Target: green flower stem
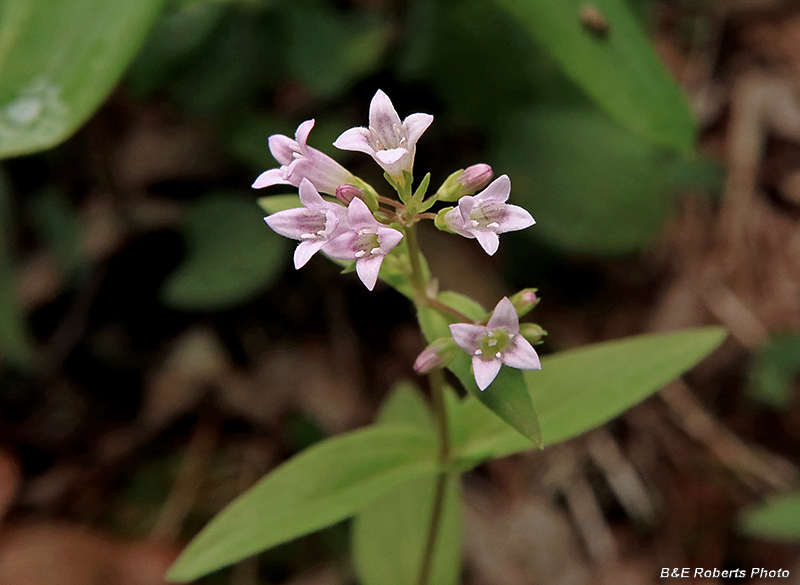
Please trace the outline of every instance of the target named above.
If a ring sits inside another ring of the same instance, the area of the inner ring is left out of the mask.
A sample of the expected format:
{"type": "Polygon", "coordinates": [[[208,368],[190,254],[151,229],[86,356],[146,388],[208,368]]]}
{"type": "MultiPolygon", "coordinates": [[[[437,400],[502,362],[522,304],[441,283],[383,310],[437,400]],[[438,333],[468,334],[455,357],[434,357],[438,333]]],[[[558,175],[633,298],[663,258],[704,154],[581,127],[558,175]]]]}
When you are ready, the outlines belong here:
{"type": "MultiPolygon", "coordinates": [[[[422,563],[417,585],[429,585],[435,554],[435,546],[437,541],[443,513],[445,492],[448,479],[451,455],[450,450],[450,439],[444,395],[446,383],[442,369],[436,368],[428,374],[432,395],[432,402],[431,406],[438,433],[440,470],[438,474],[422,563]]],[[[411,264],[411,281],[414,291],[415,303],[418,311],[429,304],[430,300],[427,295],[427,283],[422,268],[421,254],[414,225],[407,225],[404,230],[411,264]]]]}

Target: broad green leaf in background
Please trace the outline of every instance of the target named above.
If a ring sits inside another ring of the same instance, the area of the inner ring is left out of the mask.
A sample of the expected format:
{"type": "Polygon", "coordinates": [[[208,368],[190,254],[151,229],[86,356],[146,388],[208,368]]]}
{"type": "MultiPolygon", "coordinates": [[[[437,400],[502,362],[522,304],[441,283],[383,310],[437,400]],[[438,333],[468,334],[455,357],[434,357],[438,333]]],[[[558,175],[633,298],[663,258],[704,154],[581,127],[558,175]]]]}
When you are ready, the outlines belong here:
{"type": "Polygon", "coordinates": [[[309,0],[295,0],[286,4],[286,16],[290,34],[287,48],[289,69],[297,79],[318,95],[328,97],[338,95],[359,78],[375,69],[388,45],[391,29],[388,23],[368,18],[363,14],[340,14],[328,3],[309,0]]]}
{"type": "Polygon", "coordinates": [[[513,179],[512,199],[532,212],[537,221],[535,228],[525,231],[525,235],[544,238],[562,248],[583,253],[598,254],[616,254],[637,251],[656,236],[671,207],[667,191],[667,157],[663,151],[614,123],[599,111],[591,108],[534,110],[515,118],[499,141],[496,150],[501,166],[513,179]]]}
{"type": "MultiPolygon", "coordinates": [[[[544,445],[550,445],[579,435],[607,422],[662,388],[665,384],[686,372],[721,344],[727,332],[719,327],[705,327],[669,333],[643,335],[597,344],[544,357],[541,371],[529,371],[524,373],[540,421],[544,445]]],[[[454,439],[456,455],[467,465],[473,465],[487,458],[503,456],[532,448],[531,444],[488,413],[473,399],[467,398],[454,410],[454,439]]]]}
{"type": "Polygon", "coordinates": [[[739,530],[748,535],[768,540],[787,542],[800,542],[800,491],[795,490],[770,499],[765,503],[746,508],[739,516],[738,521],[739,530]]]}
{"type": "Polygon", "coordinates": [[[399,76],[410,81],[423,82],[433,87],[451,116],[460,122],[467,120],[491,132],[496,132],[500,122],[511,112],[535,103],[586,103],[585,95],[564,75],[555,62],[541,51],[526,32],[511,16],[500,10],[492,0],[431,0],[423,2],[411,2],[405,32],[406,39],[399,52],[399,76]]]}
{"type": "Polygon", "coordinates": [[[174,582],[187,582],[274,546],[333,524],[351,516],[370,502],[414,478],[433,474],[437,466],[437,448],[431,435],[414,426],[385,425],[360,430],[320,442],[280,466],[218,514],[185,549],[168,574],[168,579],[174,582]]]}
{"type": "MultiPolygon", "coordinates": [[[[541,445],[541,432],[537,413],[531,400],[522,371],[504,365],[488,389],[481,391],[478,387],[473,376],[470,356],[460,350],[455,359],[448,365],[448,369],[454,373],[466,390],[519,433],[535,445],[541,445]]],[[[420,307],[417,315],[422,331],[428,342],[450,335],[448,324],[454,322],[453,318],[429,307],[420,307]]],[[[440,300],[448,302],[448,295],[440,300]]],[[[451,300],[456,293],[450,293],[451,300]]]]}
{"type": "Polygon", "coordinates": [[[162,291],[165,302],[172,306],[188,310],[208,310],[229,307],[252,298],[267,287],[280,272],[286,257],[285,252],[288,240],[276,234],[266,226],[257,207],[252,201],[233,195],[210,195],[196,204],[184,220],[183,230],[188,249],[188,258],[167,278],[162,291]]]}
{"type": "MultiPolygon", "coordinates": [[[[417,477],[371,503],[359,512],[355,518],[352,532],[354,564],[362,585],[415,585],[419,576],[428,531],[437,475],[431,474],[417,477]]],[[[443,511],[430,582],[439,585],[452,585],[457,581],[460,567],[460,488],[458,474],[448,478],[443,511]]],[[[435,432],[427,406],[416,388],[410,384],[398,384],[386,401],[378,417],[378,424],[406,423],[417,426],[434,438],[435,432]]]]}
{"type": "Polygon", "coordinates": [[[33,152],[54,146],[68,137],[95,111],[112,89],[140,46],[151,24],[159,13],[164,0],[6,0],[0,4],[0,158],[33,152]]]}
{"type": "Polygon", "coordinates": [[[511,13],[527,31],[562,67],[569,77],[585,90],[605,111],[619,123],[652,142],[682,151],[690,151],[694,144],[696,128],[689,107],[677,84],[671,79],[656,55],[651,42],[625,0],[594,0],[590,3],[580,0],[495,0],[496,4],[511,13]],[[592,29],[581,14],[588,7],[594,8],[608,24],[607,32],[592,29]]]}
{"type": "Polygon", "coordinates": [[[754,363],[751,369],[748,387],[748,393],[756,400],[770,407],[779,408],[784,406],[792,399],[795,381],[800,373],[800,332],[788,332],[777,335],[768,341],[756,354],[754,363]]]}
{"type": "Polygon", "coordinates": [[[221,3],[205,2],[185,3],[166,11],[154,26],[141,51],[126,75],[126,82],[140,100],[144,100],[160,85],[183,72],[196,53],[200,51],[218,26],[225,11],[221,3]]]}
{"type": "Polygon", "coordinates": [[[288,194],[286,195],[280,195],[260,197],[257,201],[258,205],[262,208],[265,213],[270,214],[294,208],[303,207],[298,194],[288,194]]]}

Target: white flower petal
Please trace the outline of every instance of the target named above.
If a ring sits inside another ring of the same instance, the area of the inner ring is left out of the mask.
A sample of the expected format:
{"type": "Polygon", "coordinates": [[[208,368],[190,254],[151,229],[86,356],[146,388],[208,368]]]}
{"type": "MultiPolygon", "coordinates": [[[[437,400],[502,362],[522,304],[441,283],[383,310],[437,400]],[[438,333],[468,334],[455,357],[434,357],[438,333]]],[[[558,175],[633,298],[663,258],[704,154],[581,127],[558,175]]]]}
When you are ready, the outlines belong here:
{"type": "Polygon", "coordinates": [[[487,328],[484,326],[465,323],[456,323],[449,326],[451,334],[454,340],[459,347],[471,355],[479,348],[481,340],[487,332],[487,328]]]}
{"type": "Polygon", "coordinates": [[[433,121],[433,116],[429,114],[419,113],[408,115],[403,123],[403,129],[408,142],[407,147],[410,149],[414,147],[421,136],[433,121]]]}
{"type": "Polygon", "coordinates": [[[294,255],[294,263],[295,269],[299,269],[307,263],[313,255],[321,249],[326,242],[323,240],[316,240],[314,241],[304,241],[299,244],[295,250],[294,255]]]}
{"type": "Polygon", "coordinates": [[[473,372],[477,385],[481,391],[485,390],[493,381],[496,377],[502,365],[500,359],[485,360],[475,355],[472,360],[473,372]]]}
{"type": "Polygon", "coordinates": [[[487,201],[491,201],[497,203],[502,203],[508,200],[511,190],[511,183],[509,177],[506,175],[502,175],[490,183],[481,193],[476,196],[482,200],[487,201]]]}
{"type": "Polygon", "coordinates": [[[490,256],[495,254],[499,247],[499,236],[495,232],[474,229],[470,231],[477,239],[481,246],[490,256]]]}
{"type": "Polygon", "coordinates": [[[278,167],[274,169],[270,169],[260,174],[252,185],[252,188],[258,189],[278,184],[292,184],[284,178],[284,171],[278,167]]]}
{"type": "Polygon", "coordinates": [[[507,297],[503,297],[498,303],[493,311],[492,315],[486,326],[488,330],[500,328],[505,329],[508,333],[515,334],[519,333],[519,318],[513,303],[507,297]]]}
{"type": "Polygon", "coordinates": [[[374,288],[378,278],[381,265],[385,256],[383,255],[375,255],[373,256],[367,256],[360,259],[356,262],[356,271],[360,279],[367,289],[372,291],[374,288]]]}
{"type": "Polygon", "coordinates": [[[341,134],[333,144],[337,148],[341,150],[354,151],[362,152],[370,155],[374,155],[375,151],[370,142],[371,134],[368,129],[361,127],[355,127],[347,130],[341,134]]]}
{"type": "Polygon", "coordinates": [[[514,338],[514,346],[503,353],[502,362],[511,367],[528,370],[541,370],[541,365],[539,357],[532,345],[523,337],[520,335],[514,338]]]}

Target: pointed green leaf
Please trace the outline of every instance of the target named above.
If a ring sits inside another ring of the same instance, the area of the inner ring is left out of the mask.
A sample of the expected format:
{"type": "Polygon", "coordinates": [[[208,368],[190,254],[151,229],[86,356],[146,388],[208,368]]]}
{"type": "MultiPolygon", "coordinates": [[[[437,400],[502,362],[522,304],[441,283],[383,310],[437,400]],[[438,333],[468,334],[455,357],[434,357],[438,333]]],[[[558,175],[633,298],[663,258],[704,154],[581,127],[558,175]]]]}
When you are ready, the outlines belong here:
{"type": "Polygon", "coordinates": [[[800,490],[795,490],[770,499],[765,503],[752,506],[744,510],[740,515],[737,522],[740,531],[748,535],[768,540],[787,542],[800,542],[800,490]]]}
{"type": "Polygon", "coordinates": [[[482,306],[472,299],[459,293],[451,291],[445,291],[440,293],[437,297],[439,301],[461,313],[476,322],[488,320],[490,315],[482,306]]]}
{"type": "MultiPolygon", "coordinates": [[[[588,346],[542,358],[542,371],[531,371],[524,374],[539,415],[544,445],[549,445],[577,436],[612,419],[660,389],[670,381],[686,372],[722,343],[727,332],[719,327],[706,327],[670,333],[642,335],[588,346]]],[[[487,458],[503,456],[532,448],[531,444],[488,415],[476,401],[469,398],[463,400],[453,416],[458,421],[455,451],[465,464],[473,465],[487,458]]]]}
{"type": "Polygon", "coordinates": [[[69,137],[99,106],[113,88],[142,43],[149,28],[161,9],[164,0],[6,0],[0,4],[0,158],[33,152],[51,147],[69,137]]]}
{"type": "Polygon", "coordinates": [[[656,143],[684,151],[691,150],[695,139],[695,124],[687,103],[678,86],[670,77],[659,60],[647,36],[625,0],[594,0],[590,3],[580,0],[495,0],[497,4],[512,14],[531,36],[558,62],[569,77],[578,84],[606,111],[621,124],[656,143]],[[607,31],[594,29],[586,13],[590,9],[609,25],[607,31]]]}
{"type": "MultiPolygon", "coordinates": [[[[356,516],[353,529],[353,551],[355,567],[362,585],[415,585],[419,577],[428,530],[436,483],[436,475],[427,475],[408,482],[383,497],[372,502],[356,516]]],[[[454,585],[458,580],[461,562],[461,538],[460,485],[458,475],[451,475],[447,480],[443,512],[437,540],[430,582],[439,585],[454,585]]]]}
{"type": "Polygon", "coordinates": [[[170,570],[167,578],[174,582],[188,582],[276,545],[323,528],[351,516],[370,502],[414,478],[434,474],[437,464],[436,447],[430,436],[416,427],[389,425],[363,429],[320,442],[283,464],[238,498],[213,519],[187,547],[170,570]]]}
{"type": "MultiPolygon", "coordinates": [[[[382,497],[373,501],[356,516],[353,527],[353,551],[355,567],[362,585],[416,585],[419,576],[428,529],[436,482],[436,473],[415,478],[382,497]]],[[[457,476],[451,476],[448,481],[430,582],[439,585],[453,585],[458,579],[461,561],[460,488],[457,476]]],[[[413,385],[406,383],[396,387],[382,408],[378,420],[379,424],[402,423],[416,425],[435,438],[435,430],[425,401],[413,385]]]]}

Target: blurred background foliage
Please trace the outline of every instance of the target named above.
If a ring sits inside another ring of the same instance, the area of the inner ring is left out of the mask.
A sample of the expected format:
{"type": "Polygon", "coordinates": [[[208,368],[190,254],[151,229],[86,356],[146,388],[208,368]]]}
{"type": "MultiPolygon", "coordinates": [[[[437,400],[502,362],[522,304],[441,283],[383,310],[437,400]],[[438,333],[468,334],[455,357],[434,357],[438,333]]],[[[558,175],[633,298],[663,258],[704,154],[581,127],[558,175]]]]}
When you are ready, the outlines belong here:
{"type": "MultiPolygon", "coordinates": [[[[74,0],[7,0],[0,5],[0,309],[0,439],[21,463],[25,482],[20,510],[54,510],[56,517],[106,519],[103,526],[119,526],[134,515],[154,519],[134,536],[170,523],[145,508],[172,497],[163,487],[182,473],[172,443],[183,444],[198,419],[233,435],[217,458],[245,462],[237,486],[247,487],[247,476],[323,436],[367,421],[390,383],[407,376],[421,340],[407,329],[414,319],[403,299],[386,290],[370,295],[320,259],[298,274],[291,269],[291,245],[262,226],[256,196],[286,194],[285,188],[256,193],[248,188],[259,172],[277,165],[267,149],[270,134],[292,134],[301,120],[317,118],[310,142],[377,187],[383,180],[369,157],[337,151],[330,144],[345,128],[365,124],[369,100],[379,87],[390,95],[402,116],[419,111],[436,115],[418,148],[417,169],[432,172],[434,187],[456,169],[483,161],[513,180],[512,200],[530,210],[539,224],[506,240],[497,259],[476,256],[467,243],[423,233],[443,285],[476,295],[488,307],[512,287],[537,285],[544,298],[541,321],[552,332],[544,351],[646,330],[664,283],[681,268],[658,259],[675,240],[668,228],[687,193],[704,209],[718,206],[725,180],[723,149],[712,146],[721,121],[699,117],[655,51],[649,34],[669,39],[673,52],[713,52],[696,38],[705,25],[723,28],[713,3],[641,0],[74,0]],[[322,384],[336,398],[322,399],[285,369],[315,371],[331,357],[338,377],[322,384]],[[46,497],[24,496],[39,477],[74,477],[46,497]],[[260,437],[259,458],[238,450],[248,432],[260,437]],[[75,493],[86,482],[101,504],[90,505],[75,493]],[[280,381],[307,392],[289,400],[280,381]]],[[[732,368],[744,399],[725,398],[709,375],[710,399],[748,430],[747,416],[791,416],[800,353],[792,319],[785,319],[786,336],[746,345],[754,357],[752,369],[732,368]]],[[[281,581],[311,559],[341,554],[341,529],[270,552],[269,579],[281,581]]],[[[232,495],[192,495],[207,517],[232,495]]]]}

